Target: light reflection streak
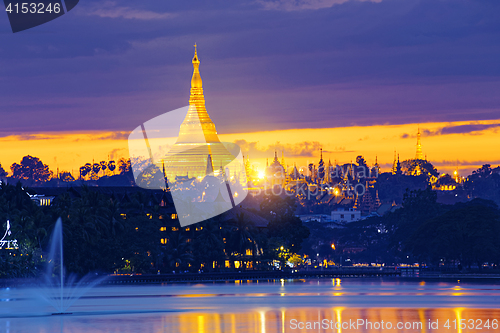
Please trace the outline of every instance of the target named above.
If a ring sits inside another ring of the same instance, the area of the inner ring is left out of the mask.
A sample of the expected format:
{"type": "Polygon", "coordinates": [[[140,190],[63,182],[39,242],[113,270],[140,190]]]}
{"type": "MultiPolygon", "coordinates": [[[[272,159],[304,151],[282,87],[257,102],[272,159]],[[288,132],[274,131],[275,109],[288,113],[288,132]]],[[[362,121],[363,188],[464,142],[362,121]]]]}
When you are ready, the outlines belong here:
{"type": "Polygon", "coordinates": [[[427,323],[426,321],[425,310],[423,309],[419,309],[418,312],[419,318],[421,323],[423,323],[421,333],[426,333],[426,327],[427,323]]]}
{"type": "MultiPolygon", "coordinates": [[[[455,308],[454,310],[456,317],[457,333],[462,333],[462,328],[460,326],[460,322],[462,318],[462,313],[464,309],[465,308],[455,308]]],[[[451,326],[451,323],[450,324],[451,326]]]]}
{"type": "Polygon", "coordinates": [[[259,311],[260,316],[261,328],[261,333],[266,333],[266,312],[264,311],[259,311]]]}
{"type": "Polygon", "coordinates": [[[198,315],[198,332],[201,333],[205,333],[204,326],[204,317],[200,315],[199,317],[198,315]]]}
{"type": "MultiPolygon", "coordinates": [[[[342,321],[342,312],[344,308],[340,307],[336,307],[338,308],[334,308],[335,313],[336,317],[336,321],[337,323],[341,323],[342,321]]],[[[336,330],[337,330],[337,333],[341,333],[342,331],[342,327],[340,326],[338,326],[336,330]]]]}
{"type": "Polygon", "coordinates": [[[285,310],[283,309],[281,309],[281,323],[282,333],[285,333],[285,310]]]}

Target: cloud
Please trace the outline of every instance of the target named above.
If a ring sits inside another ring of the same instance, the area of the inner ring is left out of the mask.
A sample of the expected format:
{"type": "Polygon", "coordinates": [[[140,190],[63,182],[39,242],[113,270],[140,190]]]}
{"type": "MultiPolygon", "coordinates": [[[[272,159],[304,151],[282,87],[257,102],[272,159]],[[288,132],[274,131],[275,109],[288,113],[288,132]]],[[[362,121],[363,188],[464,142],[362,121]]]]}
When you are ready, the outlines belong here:
{"type": "Polygon", "coordinates": [[[497,124],[475,124],[465,125],[453,126],[445,127],[441,129],[440,134],[471,134],[475,132],[487,130],[487,129],[500,127],[500,123],[495,123],[497,124]]]}
{"type": "Polygon", "coordinates": [[[127,140],[130,133],[129,132],[121,131],[116,131],[118,132],[109,133],[96,137],[96,139],[101,140],[127,140]]]}
{"type": "MultiPolygon", "coordinates": [[[[325,8],[329,8],[335,5],[342,4],[353,0],[258,0],[257,3],[261,4],[265,9],[270,10],[283,10],[287,11],[304,10],[315,10],[325,8]]],[[[383,0],[355,0],[363,2],[366,1],[379,3],[383,0]]]]}
{"type": "Polygon", "coordinates": [[[6,134],[4,135],[0,135],[1,140],[4,141],[18,141],[39,140],[47,140],[56,139],[59,137],[55,135],[35,134],[22,134],[18,135],[6,134]]]}
{"type": "Polygon", "coordinates": [[[117,161],[126,154],[123,154],[127,152],[125,148],[117,148],[110,151],[109,155],[109,159],[117,161]]]}
{"type": "Polygon", "coordinates": [[[122,18],[126,19],[147,20],[157,20],[171,18],[175,16],[175,14],[169,13],[158,13],[153,11],[137,9],[129,7],[123,6],[117,6],[116,1],[107,1],[97,5],[92,6],[91,8],[84,11],[85,14],[91,16],[98,16],[104,18],[122,18]]]}
{"type": "MultiPolygon", "coordinates": [[[[469,124],[452,126],[446,126],[433,130],[425,129],[421,129],[421,134],[423,137],[438,136],[443,135],[458,134],[481,135],[480,131],[481,132],[490,129],[495,129],[500,127],[500,123],[484,124],[473,123],[469,124]]],[[[407,133],[403,133],[400,137],[401,139],[416,138],[416,134],[412,135],[407,133]]]]}
{"type": "Polygon", "coordinates": [[[322,144],[316,141],[311,142],[307,141],[293,144],[282,144],[278,142],[272,145],[264,147],[259,147],[257,142],[248,142],[245,140],[236,140],[235,142],[245,154],[255,158],[263,158],[267,157],[270,158],[274,156],[274,152],[276,151],[281,159],[281,151],[287,157],[310,157],[317,156],[322,146],[322,144]]]}
{"type": "Polygon", "coordinates": [[[453,167],[470,166],[481,166],[486,164],[490,164],[493,168],[493,166],[500,165],[500,160],[473,160],[469,161],[465,160],[443,160],[439,161],[432,161],[433,166],[449,166],[453,167]]]}

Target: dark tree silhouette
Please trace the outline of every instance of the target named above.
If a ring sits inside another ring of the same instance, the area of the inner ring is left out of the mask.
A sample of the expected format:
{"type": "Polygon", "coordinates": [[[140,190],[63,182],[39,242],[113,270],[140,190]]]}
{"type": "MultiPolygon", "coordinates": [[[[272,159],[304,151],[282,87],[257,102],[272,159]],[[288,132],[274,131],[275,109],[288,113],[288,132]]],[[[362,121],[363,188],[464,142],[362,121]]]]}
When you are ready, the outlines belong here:
{"type": "Polygon", "coordinates": [[[1,165],[0,163],[0,178],[5,177],[7,176],[7,172],[5,171],[1,165]]]}
{"type": "Polygon", "coordinates": [[[67,171],[62,171],[59,176],[59,179],[62,181],[66,182],[70,182],[75,180],[71,173],[67,171]]]}
{"type": "Polygon", "coordinates": [[[121,174],[123,175],[131,171],[131,163],[130,159],[121,158],[118,162],[118,166],[120,173],[121,174]]]}
{"type": "Polygon", "coordinates": [[[114,160],[112,160],[108,162],[108,169],[112,172],[114,173],[115,168],[116,170],[116,165],[114,160]]]}
{"type": "Polygon", "coordinates": [[[101,169],[101,165],[98,163],[94,163],[92,167],[92,170],[94,174],[98,174],[99,173],[101,169]]]}
{"type": "Polygon", "coordinates": [[[104,175],[105,173],[106,168],[107,170],[107,162],[105,161],[101,161],[100,163],[101,169],[103,172],[104,175]]]}
{"type": "Polygon", "coordinates": [[[52,177],[53,172],[49,170],[48,165],[42,163],[42,162],[39,158],[28,155],[24,156],[20,163],[21,164],[14,163],[10,166],[14,178],[27,180],[40,181],[40,182],[47,181],[52,177]]]}

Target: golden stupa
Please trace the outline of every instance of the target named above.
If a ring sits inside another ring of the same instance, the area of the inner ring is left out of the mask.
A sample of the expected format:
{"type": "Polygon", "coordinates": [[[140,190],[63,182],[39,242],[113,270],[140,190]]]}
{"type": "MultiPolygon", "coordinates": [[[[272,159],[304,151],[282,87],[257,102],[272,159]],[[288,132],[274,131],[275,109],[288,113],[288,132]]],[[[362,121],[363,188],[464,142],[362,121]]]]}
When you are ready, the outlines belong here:
{"type": "Polygon", "coordinates": [[[194,68],[191,83],[191,87],[188,111],[180,127],[179,134],[176,142],[169,151],[164,160],[166,167],[166,176],[169,181],[185,181],[194,178],[202,178],[208,175],[213,176],[215,170],[217,174],[219,169],[227,165],[233,161],[239,152],[234,152],[233,145],[220,142],[215,125],[211,119],[206,109],[202,85],[202,81],[199,69],[200,62],[197,53],[196,44],[195,47],[194,57],[192,63],[194,68]]]}

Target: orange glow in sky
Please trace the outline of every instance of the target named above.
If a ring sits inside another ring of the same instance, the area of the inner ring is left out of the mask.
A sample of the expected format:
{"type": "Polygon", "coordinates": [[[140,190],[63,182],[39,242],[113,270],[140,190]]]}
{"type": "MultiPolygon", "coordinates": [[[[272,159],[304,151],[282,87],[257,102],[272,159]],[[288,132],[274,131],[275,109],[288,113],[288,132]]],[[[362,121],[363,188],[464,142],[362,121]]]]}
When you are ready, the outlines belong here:
{"type": "MultiPolygon", "coordinates": [[[[275,148],[281,161],[281,151],[284,150],[285,164],[290,165],[305,166],[309,163],[318,163],[320,153],[319,148],[323,148],[323,157],[327,161],[342,163],[355,162],[357,156],[362,154],[369,165],[374,164],[376,155],[383,172],[389,170],[392,164],[395,150],[400,154],[400,160],[415,158],[416,131],[419,127],[422,134],[422,147],[424,155],[442,172],[453,173],[457,165],[462,176],[486,163],[496,166],[500,165],[500,153],[498,149],[500,120],[414,124],[312,129],[296,129],[247,133],[225,134],[219,133],[220,141],[237,142],[259,172],[264,169],[267,157],[272,162],[275,148]]],[[[85,133],[48,133],[25,136],[9,136],[1,138],[2,152],[0,162],[5,170],[10,172],[10,164],[19,162],[27,154],[38,157],[54,171],[73,171],[73,176],[77,176],[79,167],[86,163],[111,159],[117,160],[122,157],[128,158],[128,133],[94,132],[85,133]]]]}

